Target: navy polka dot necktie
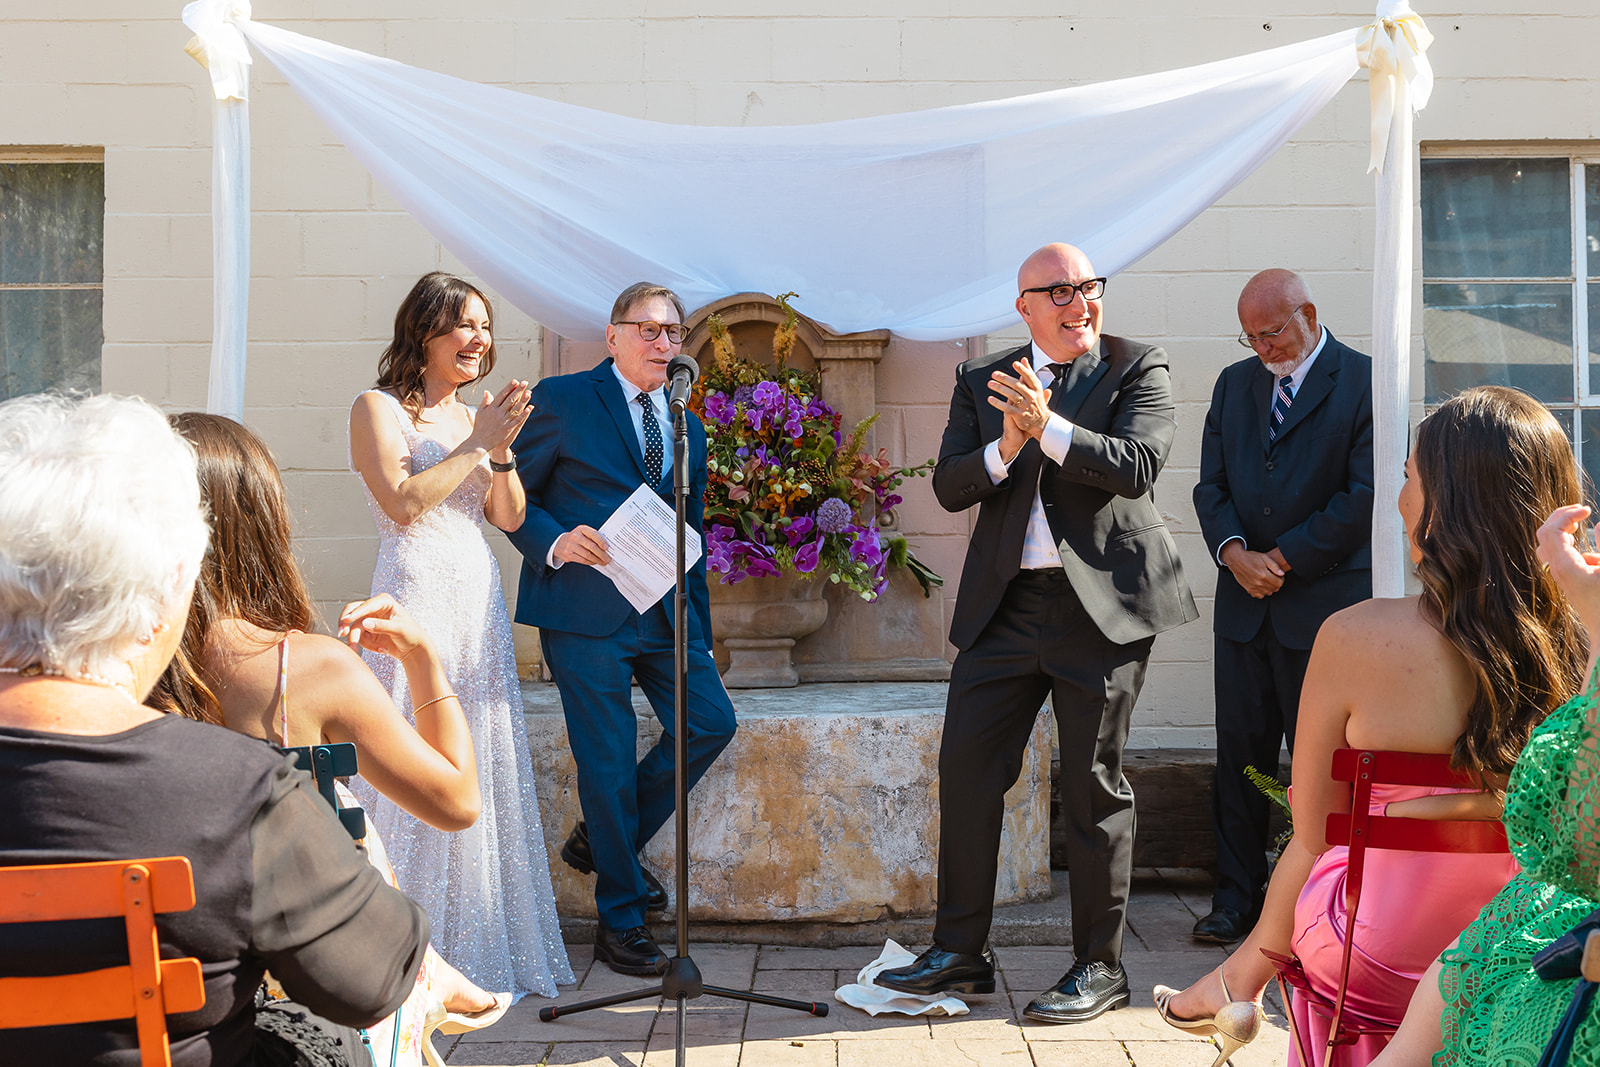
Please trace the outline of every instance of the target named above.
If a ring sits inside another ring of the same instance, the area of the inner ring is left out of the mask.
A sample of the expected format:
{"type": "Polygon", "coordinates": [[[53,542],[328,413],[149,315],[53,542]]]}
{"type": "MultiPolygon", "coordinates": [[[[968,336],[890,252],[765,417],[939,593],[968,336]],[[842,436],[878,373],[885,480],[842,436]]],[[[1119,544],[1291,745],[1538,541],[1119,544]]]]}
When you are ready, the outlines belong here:
{"type": "Polygon", "coordinates": [[[664,444],[659,424],[654,407],[648,394],[642,391],[637,394],[635,401],[643,407],[644,454],[646,469],[652,487],[659,485],[662,475],[664,455],[664,444]]]}

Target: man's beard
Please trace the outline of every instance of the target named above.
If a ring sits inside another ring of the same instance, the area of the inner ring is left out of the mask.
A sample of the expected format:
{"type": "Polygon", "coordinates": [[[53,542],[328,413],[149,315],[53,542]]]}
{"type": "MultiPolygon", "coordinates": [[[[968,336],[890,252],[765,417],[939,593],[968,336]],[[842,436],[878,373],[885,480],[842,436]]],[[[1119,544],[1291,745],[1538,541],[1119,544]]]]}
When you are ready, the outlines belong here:
{"type": "Polygon", "coordinates": [[[1301,365],[1305,357],[1301,356],[1275,363],[1264,363],[1265,368],[1275,377],[1282,377],[1290,374],[1301,365]]]}

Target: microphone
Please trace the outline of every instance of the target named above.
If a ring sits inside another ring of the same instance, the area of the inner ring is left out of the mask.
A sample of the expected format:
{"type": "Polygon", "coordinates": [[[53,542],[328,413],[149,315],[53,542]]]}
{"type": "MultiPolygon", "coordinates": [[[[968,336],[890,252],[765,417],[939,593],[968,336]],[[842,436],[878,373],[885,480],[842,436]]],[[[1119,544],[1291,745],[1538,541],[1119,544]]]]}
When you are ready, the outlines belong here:
{"type": "Polygon", "coordinates": [[[688,355],[680,354],[670,360],[667,371],[670,384],[669,407],[672,413],[677,414],[686,410],[690,391],[699,374],[699,369],[695,360],[688,355]]]}

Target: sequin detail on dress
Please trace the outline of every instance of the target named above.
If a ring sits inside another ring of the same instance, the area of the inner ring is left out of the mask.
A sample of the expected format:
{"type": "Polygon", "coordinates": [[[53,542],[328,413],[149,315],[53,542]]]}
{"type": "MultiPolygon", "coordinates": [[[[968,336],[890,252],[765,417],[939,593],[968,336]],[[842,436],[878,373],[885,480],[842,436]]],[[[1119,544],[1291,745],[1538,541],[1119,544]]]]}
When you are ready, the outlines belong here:
{"type": "MultiPolygon", "coordinates": [[[[482,463],[444,500],[408,527],[389,519],[361,481],[381,539],[371,592],[388,592],[413,615],[435,642],[447,675],[460,699],[473,738],[482,792],[482,811],[474,826],[455,834],[436,830],[398,808],[358,777],[352,786],[381,834],[402,889],[425,908],[432,925],[432,941],[439,954],[482,988],[555,997],[557,984],[574,981],[560,933],[533,782],[511,631],[498,565],[482,533],[483,508],[493,476],[482,463]]],[[[411,456],[413,473],[431,468],[450,453],[443,444],[417,431],[396,399],[376,390],[395,415],[411,456]]],[[[409,720],[412,706],[405,676],[391,657],[364,652],[365,659],[409,720]]]]}

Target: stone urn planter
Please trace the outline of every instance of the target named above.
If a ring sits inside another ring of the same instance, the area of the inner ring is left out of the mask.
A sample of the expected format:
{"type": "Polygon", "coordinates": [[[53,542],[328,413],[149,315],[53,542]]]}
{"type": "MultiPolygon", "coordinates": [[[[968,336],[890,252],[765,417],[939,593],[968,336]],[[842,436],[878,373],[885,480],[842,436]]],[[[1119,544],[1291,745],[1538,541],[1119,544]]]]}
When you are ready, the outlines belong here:
{"type": "Polygon", "coordinates": [[[828,603],[822,596],[829,583],[824,575],[817,575],[808,580],[788,575],[750,577],[733,584],[723,584],[710,575],[709,594],[713,632],[721,639],[731,662],[721,678],[728,689],[794,687],[800,679],[790,656],[796,640],[817,631],[828,618],[828,603]]]}

